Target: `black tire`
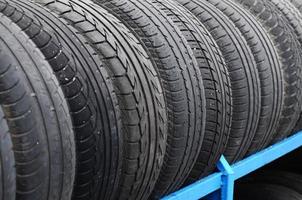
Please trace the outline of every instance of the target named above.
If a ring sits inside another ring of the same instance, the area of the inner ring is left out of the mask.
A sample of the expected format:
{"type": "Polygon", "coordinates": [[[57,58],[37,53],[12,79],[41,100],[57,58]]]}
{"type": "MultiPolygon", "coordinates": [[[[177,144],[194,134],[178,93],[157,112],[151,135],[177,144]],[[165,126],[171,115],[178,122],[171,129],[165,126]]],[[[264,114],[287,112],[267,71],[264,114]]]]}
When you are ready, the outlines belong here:
{"type": "MultiPolygon", "coordinates": [[[[279,9],[287,20],[287,22],[293,29],[301,46],[302,46],[302,12],[300,13],[299,9],[302,11],[302,2],[297,2],[294,0],[270,0],[271,3],[275,5],[276,9],[279,9]],[[289,2],[292,1],[292,3],[289,2]]],[[[302,117],[301,108],[300,110],[300,116],[292,132],[291,133],[293,134],[302,129],[302,117]]],[[[302,103],[300,106],[302,107],[302,103]]],[[[300,55],[302,51],[302,50],[301,50],[300,55]]]]}
{"type": "Polygon", "coordinates": [[[287,0],[290,1],[300,12],[301,14],[302,12],[302,2],[299,0],[287,0]]]}
{"type": "Polygon", "coordinates": [[[258,21],[263,25],[273,40],[277,49],[282,62],[284,90],[284,101],[282,109],[282,115],[274,136],[272,139],[271,144],[281,140],[290,135],[298,119],[300,113],[299,112],[302,98],[301,97],[301,61],[300,46],[295,35],[293,34],[293,30],[283,17],[281,12],[265,0],[235,0],[239,3],[252,14],[257,17],[258,21]]]}
{"type": "Polygon", "coordinates": [[[224,153],[229,162],[233,163],[242,157],[247,151],[255,135],[260,115],[260,106],[261,101],[260,96],[260,82],[256,63],[251,50],[240,31],[223,13],[208,2],[195,0],[176,0],[198,17],[215,39],[226,61],[230,77],[232,90],[233,106],[231,132],[227,147],[224,153]]]}
{"type": "MultiPolygon", "coordinates": [[[[261,103],[260,118],[255,135],[249,148],[247,154],[250,155],[264,148],[264,147],[272,138],[275,132],[281,116],[281,111],[283,103],[283,93],[282,72],[281,68],[282,64],[276,49],[274,46],[273,42],[262,25],[258,22],[254,16],[249,13],[239,5],[230,0],[207,0],[226,15],[235,25],[240,31],[247,42],[255,58],[259,74],[261,91],[261,103]]],[[[241,153],[239,159],[242,159],[245,155],[241,153]]]]}
{"type": "Polygon", "coordinates": [[[269,3],[276,9],[280,11],[283,15],[285,20],[286,20],[287,24],[291,26],[293,31],[297,38],[297,39],[301,45],[302,43],[302,15],[297,8],[293,4],[288,1],[290,0],[268,0],[269,3]]]}
{"type": "MultiPolygon", "coordinates": [[[[289,0],[300,12],[301,15],[302,13],[302,1],[298,0],[289,0]]],[[[302,130],[302,114],[301,114],[299,119],[293,131],[293,133],[295,133],[302,130]]]]}
{"type": "Polygon", "coordinates": [[[235,200],[256,200],[254,199],[261,200],[300,200],[302,199],[302,195],[295,191],[290,188],[289,188],[275,184],[267,184],[262,183],[258,184],[242,184],[238,186],[237,185],[237,189],[235,193],[235,200]]]}
{"type": "MultiPolygon", "coordinates": [[[[220,50],[215,41],[207,30],[195,16],[178,3],[168,0],[153,1],[158,3],[161,7],[166,9],[166,12],[174,23],[181,31],[192,50],[197,61],[205,89],[206,104],[206,108],[205,112],[206,116],[205,131],[205,137],[202,143],[200,151],[191,152],[191,160],[187,161],[187,165],[194,166],[190,173],[187,184],[200,178],[208,174],[214,170],[218,161],[225,149],[230,131],[232,105],[230,79],[224,59],[220,50]],[[196,153],[198,157],[195,165],[196,153]]],[[[176,190],[181,183],[175,183],[173,188],[176,190]]],[[[188,177],[188,174],[183,174],[182,177],[188,177]]],[[[198,134],[195,139],[198,140],[198,134]]],[[[200,138],[197,142],[201,142],[200,138]]]]}
{"type": "MultiPolygon", "coordinates": [[[[166,119],[165,104],[158,76],[146,53],[138,41],[123,24],[112,15],[105,10],[89,1],[71,1],[65,0],[61,1],[41,0],[35,0],[59,15],[59,17],[64,19],[82,34],[87,39],[104,63],[114,84],[122,114],[122,118],[124,133],[123,159],[118,191],[110,194],[112,199],[139,199],[151,192],[143,192],[152,190],[163,162],[163,157],[165,152],[166,136],[166,119]]],[[[101,195],[98,199],[104,199],[101,195]]]]}
{"type": "Polygon", "coordinates": [[[295,134],[296,133],[300,131],[302,131],[302,114],[301,114],[292,132],[293,133],[295,134]]]}
{"type": "Polygon", "coordinates": [[[174,190],[176,184],[182,183],[192,167],[190,159],[194,160],[194,157],[202,141],[203,129],[205,120],[203,111],[205,106],[204,93],[200,70],[192,51],[182,33],[173,21],[174,14],[158,1],[118,0],[108,0],[110,1],[95,0],[95,2],[107,9],[121,20],[142,41],[159,73],[163,85],[168,115],[168,130],[167,153],[165,154],[164,165],[151,197],[157,198],[174,190]]]}
{"type": "MultiPolygon", "coordinates": [[[[10,134],[7,122],[4,115],[2,108],[0,106],[0,200],[15,200],[16,194],[16,176],[15,159],[13,150],[11,134],[10,134]]],[[[3,72],[4,66],[2,69],[0,66],[0,74],[4,73],[3,72]]]]}
{"type": "Polygon", "coordinates": [[[59,18],[44,8],[28,1],[8,1],[5,6],[0,6],[0,11],[10,17],[34,42],[44,55],[55,72],[61,86],[70,109],[70,114],[72,118],[77,144],[76,152],[77,158],[76,176],[73,197],[73,199],[92,199],[100,194],[105,196],[115,192],[118,185],[122,155],[121,125],[120,112],[117,104],[117,97],[113,89],[113,85],[109,78],[108,74],[101,62],[96,53],[78,31],[73,28],[65,21],[59,18]]]}
{"type": "Polygon", "coordinates": [[[275,184],[286,187],[290,188],[295,191],[302,195],[302,175],[300,174],[285,171],[269,170],[263,170],[255,174],[242,179],[240,182],[247,183],[259,184],[260,183],[271,184],[275,184]]]}
{"type": "Polygon", "coordinates": [[[13,143],[16,164],[17,180],[16,187],[17,191],[16,196],[16,200],[70,200],[74,181],[75,169],[75,142],[68,107],[58,82],[51,68],[40,51],[21,29],[4,15],[0,13],[0,64],[1,68],[0,83],[0,105],[2,106],[10,131],[13,143]]]}

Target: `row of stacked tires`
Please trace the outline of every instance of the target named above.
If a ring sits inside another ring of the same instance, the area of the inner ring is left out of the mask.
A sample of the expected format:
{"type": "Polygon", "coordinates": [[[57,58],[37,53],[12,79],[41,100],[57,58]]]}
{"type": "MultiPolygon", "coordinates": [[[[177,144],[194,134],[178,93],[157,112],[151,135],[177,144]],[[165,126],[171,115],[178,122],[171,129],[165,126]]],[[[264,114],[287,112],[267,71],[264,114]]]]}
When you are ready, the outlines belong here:
{"type": "Polygon", "coordinates": [[[302,2],[297,0],[94,0],[0,0],[0,151],[0,200],[74,200],[158,199],[213,172],[216,163],[223,154],[231,164],[289,136],[302,127],[300,116],[302,105],[301,87],[302,73],[302,13],[302,2]]]}

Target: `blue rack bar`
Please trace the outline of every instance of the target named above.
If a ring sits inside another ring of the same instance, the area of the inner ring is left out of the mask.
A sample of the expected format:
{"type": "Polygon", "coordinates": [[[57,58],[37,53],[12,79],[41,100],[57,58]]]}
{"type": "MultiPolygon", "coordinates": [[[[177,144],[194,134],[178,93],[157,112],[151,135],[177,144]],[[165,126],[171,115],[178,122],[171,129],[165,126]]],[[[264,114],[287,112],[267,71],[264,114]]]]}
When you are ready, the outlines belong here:
{"type": "Polygon", "coordinates": [[[302,146],[302,131],[270,147],[243,160],[230,166],[223,155],[217,165],[220,172],[215,173],[184,188],[172,194],[161,199],[164,200],[197,200],[206,196],[212,194],[209,199],[216,200],[233,200],[234,186],[235,181],[244,176],[254,171],[279,158],[289,153],[302,146]],[[218,189],[222,192],[217,193],[218,189]]]}

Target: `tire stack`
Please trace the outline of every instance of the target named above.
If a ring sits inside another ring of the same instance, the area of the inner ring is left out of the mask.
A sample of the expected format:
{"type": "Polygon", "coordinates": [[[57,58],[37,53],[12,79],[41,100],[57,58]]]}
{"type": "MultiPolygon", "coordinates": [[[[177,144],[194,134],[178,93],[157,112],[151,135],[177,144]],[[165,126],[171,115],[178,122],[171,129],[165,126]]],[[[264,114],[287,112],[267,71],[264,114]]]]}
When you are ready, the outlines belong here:
{"type": "Polygon", "coordinates": [[[302,12],[302,4],[296,0],[0,0],[0,189],[0,200],[131,200],[158,199],[213,172],[216,162],[224,154],[231,164],[287,137],[302,128],[300,115],[302,110],[302,12]]]}

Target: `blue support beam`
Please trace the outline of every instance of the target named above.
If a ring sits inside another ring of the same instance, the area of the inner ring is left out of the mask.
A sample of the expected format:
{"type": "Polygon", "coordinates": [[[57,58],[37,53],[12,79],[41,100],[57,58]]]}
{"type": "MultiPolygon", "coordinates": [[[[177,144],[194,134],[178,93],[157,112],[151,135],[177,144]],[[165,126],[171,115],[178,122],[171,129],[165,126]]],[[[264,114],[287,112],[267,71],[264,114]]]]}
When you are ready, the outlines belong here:
{"type": "Polygon", "coordinates": [[[227,161],[223,155],[217,165],[217,168],[223,173],[221,179],[222,184],[221,187],[221,199],[228,200],[233,200],[234,188],[234,183],[235,181],[234,176],[235,172],[234,171],[227,161]]]}
{"type": "Polygon", "coordinates": [[[216,193],[212,195],[210,199],[214,200],[233,200],[234,185],[235,181],[240,178],[287,154],[302,146],[302,131],[301,131],[287,139],[266,149],[247,158],[231,166],[230,166],[226,160],[222,155],[222,157],[217,165],[220,172],[211,175],[168,196],[161,199],[164,200],[197,200],[210,194],[213,194],[213,192],[220,190],[220,194],[216,193]]]}
{"type": "Polygon", "coordinates": [[[222,173],[220,172],[221,173],[216,173],[196,182],[191,185],[180,190],[168,196],[163,198],[162,200],[196,200],[220,189],[221,187],[221,179],[222,173]]]}

